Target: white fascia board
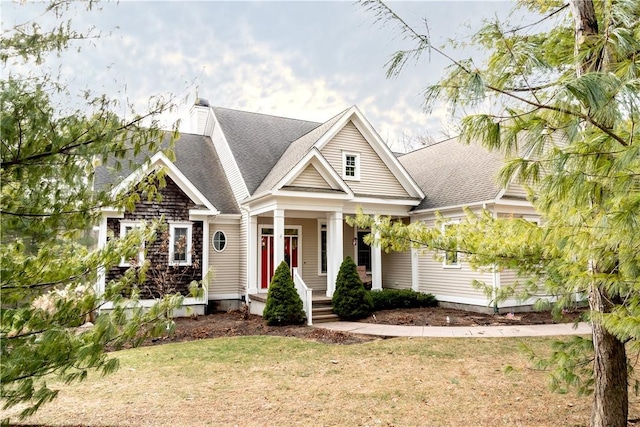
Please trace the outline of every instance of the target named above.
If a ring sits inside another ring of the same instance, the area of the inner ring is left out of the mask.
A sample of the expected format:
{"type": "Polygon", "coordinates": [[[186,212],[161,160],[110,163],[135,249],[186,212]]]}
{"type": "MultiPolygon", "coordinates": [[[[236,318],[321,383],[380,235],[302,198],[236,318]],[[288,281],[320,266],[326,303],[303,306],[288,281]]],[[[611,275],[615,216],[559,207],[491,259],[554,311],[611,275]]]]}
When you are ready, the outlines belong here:
{"type": "Polygon", "coordinates": [[[313,165],[322,177],[332,188],[341,190],[352,197],[353,197],[353,193],[349,186],[344,181],[333,168],[316,147],[313,147],[274,187],[274,190],[279,190],[283,187],[292,182],[305,170],[308,165],[313,165]]]}
{"type": "Polygon", "coordinates": [[[420,202],[420,200],[410,199],[392,199],[372,197],[356,197],[349,201],[358,204],[380,204],[401,205],[408,206],[408,210],[413,206],[417,206],[420,202]]]}
{"type": "Polygon", "coordinates": [[[153,172],[164,168],[169,176],[179,187],[195,204],[204,205],[209,212],[220,213],[206,198],[162,152],[158,152],[146,163],[127,177],[117,186],[112,191],[112,196],[115,196],[122,191],[124,191],[139,182],[146,176],[153,172]]]}
{"type": "Polygon", "coordinates": [[[401,205],[391,205],[387,203],[373,203],[364,205],[360,203],[350,203],[344,207],[344,214],[354,214],[360,210],[366,215],[374,215],[398,217],[407,217],[407,210],[405,206],[401,205]]]}
{"type": "Polygon", "coordinates": [[[198,209],[190,209],[189,212],[189,216],[190,220],[207,220],[207,218],[211,216],[215,216],[219,214],[219,212],[217,211],[198,209]]]}
{"type": "Polygon", "coordinates": [[[103,216],[103,217],[118,218],[124,218],[124,210],[122,209],[117,208],[113,207],[104,207],[100,209],[103,216]]]}
{"type": "Polygon", "coordinates": [[[242,218],[242,214],[221,214],[214,217],[209,217],[208,220],[209,224],[239,224],[242,218]]]}
{"type": "Polygon", "coordinates": [[[417,216],[422,214],[426,214],[438,212],[442,213],[445,212],[458,210],[462,210],[465,208],[487,208],[491,205],[495,204],[497,200],[493,199],[489,200],[471,203],[447,206],[436,208],[432,208],[419,210],[410,212],[409,215],[413,216],[417,216]]]}
{"type": "Polygon", "coordinates": [[[284,189],[280,190],[272,191],[271,195],[275,197],[296,198],[318,199],[329,200],[335,200],[348,201],[352,200],[352,196],[348,194],[342,194],[318,192],[313,192],[299,191],[288,189],[284,189]]]}
{"type": "Polygon", "coordinates": [[[526,207],[530,207],[534,210],[532,203],[527,200],[509,199],[500,199],[495,201],[495,204],[501,206],[511,206],[526,207]]]}
{"type": "Polygon", "coordinates": [[[410,195],[423,199],[426,195],[401,164],[391,150],[359,109],[354,105],[316,142],[315,147],[320,150],[351,120],[367,141],[371,147],[399,181],[410,195]]]}

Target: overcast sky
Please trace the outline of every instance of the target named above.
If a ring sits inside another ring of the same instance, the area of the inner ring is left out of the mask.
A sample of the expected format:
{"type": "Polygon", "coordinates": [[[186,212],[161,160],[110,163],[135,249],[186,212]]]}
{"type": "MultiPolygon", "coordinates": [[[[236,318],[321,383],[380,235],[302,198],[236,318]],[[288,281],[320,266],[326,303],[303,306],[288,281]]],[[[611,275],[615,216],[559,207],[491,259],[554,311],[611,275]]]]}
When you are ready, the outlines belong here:
{"type": "MultiPolygon", "coordinates": [[[[104,4],[101,11],[84,12],[80,9],[72,11],[74,26],[80,29],[94,26],[107,34],[78,52],[70,52],[61,58],[63,73],[75,88],[87,88],[113,96],[125,96],[142,108],[150,96],[157,94],[187,95],[188,104],[193,102],[197,88],[199,96],[208,99],[212,105],[323,122],[351,105],[357,105],[384,139],[388,140],[395,149],[402,149],[396,141],[415,135],[429,135],[436,140],[442,139],[445,125],[449,119],[445,111],[439,110],[428,116],[422,110],[421,90],[439,78],[448,63],[435,54],[409,66],[399,78],[390,80],[385,77],[385,64],[396,50],[411,47],[394,26],[376,23],[375,16],[361,5],[350,2],[310,2],[122,1],[118,4],[104,4]]],[[[426,17],[434,44],[441,45],[448,39],[463,39],[479,26],[482,19],[506,16],[513,6],[513,2],[463,1],[390,2],[389,5],[408,22],[424,32],[422,19],[426,17]]],[[[20,5],[2,0],[2,24],[5,29],[34,16],[36,7],[32,4],[20,5]]],[[[181,106],[177,116],[186,117],[189,105],[181,106]]],[[[469,53],[448,51],[460,58],[469,53]]]]}

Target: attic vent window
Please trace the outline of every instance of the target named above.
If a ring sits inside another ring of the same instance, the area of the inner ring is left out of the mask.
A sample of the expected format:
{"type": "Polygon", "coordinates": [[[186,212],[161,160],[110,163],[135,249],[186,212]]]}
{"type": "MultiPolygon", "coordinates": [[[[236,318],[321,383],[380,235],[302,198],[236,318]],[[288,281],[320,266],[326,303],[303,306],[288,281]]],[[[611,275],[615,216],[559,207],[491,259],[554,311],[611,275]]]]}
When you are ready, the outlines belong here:
{"type": "Polygon", "coordinates": [[[360,180],[360,154],[356,153],[343,152],[343,179],[348,180],[360,180]]]}

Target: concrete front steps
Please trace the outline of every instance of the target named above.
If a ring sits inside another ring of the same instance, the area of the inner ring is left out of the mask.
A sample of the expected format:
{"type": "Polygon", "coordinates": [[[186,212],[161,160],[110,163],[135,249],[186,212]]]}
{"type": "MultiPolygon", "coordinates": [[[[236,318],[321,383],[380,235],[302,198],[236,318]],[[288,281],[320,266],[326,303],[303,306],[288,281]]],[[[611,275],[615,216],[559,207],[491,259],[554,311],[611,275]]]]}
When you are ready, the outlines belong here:
{"type": "MultiPolygon", "coordinates": [[[[328,322],[335,322],[340,320],[338,316],[333,313],[331,298],[326,297],[325,291],[316,292],[314,292],[312,296],[312,324],[328,322]]],[[[266,302],[267,293],[263,294],[256,294],[250,295],[251,304],[250,305],[250,312],[261,316],[266,302]]]]}
{"type": "Polygon", "coordinates": [[[318,295],[314,294],[312,298],[313,298],[312,307],[312,323],[314,324],[328,322],[335,322],[340,320],[338,316],[333,313],[332,300],[324,295],[318,295]]]}

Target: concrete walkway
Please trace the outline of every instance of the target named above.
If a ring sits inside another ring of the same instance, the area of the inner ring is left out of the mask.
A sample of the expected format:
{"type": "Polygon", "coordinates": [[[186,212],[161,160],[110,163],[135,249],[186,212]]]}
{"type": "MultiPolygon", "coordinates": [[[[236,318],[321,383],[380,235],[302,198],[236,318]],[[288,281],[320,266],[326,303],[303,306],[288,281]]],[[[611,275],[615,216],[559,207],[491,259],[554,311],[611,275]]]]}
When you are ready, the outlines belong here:
{"type": "Polygon", "coordinates": [[[578,323],[577,327],[572,323],[533,325],[482,326],[407,326],[340,321],[314,324],[314,327],[344,332],[389,337],[480,337],[526,337],[549,336],[580,335],[591,335],[591,325],[585,322],[578,323]]]}

